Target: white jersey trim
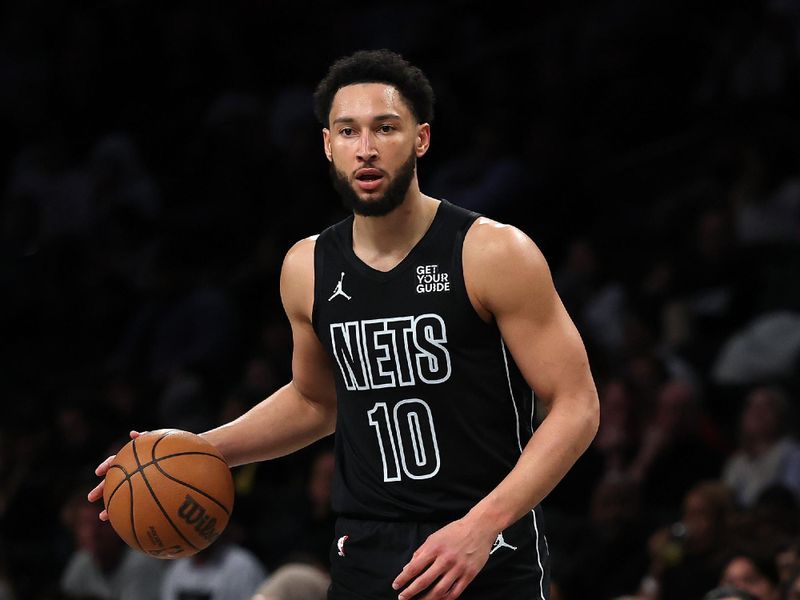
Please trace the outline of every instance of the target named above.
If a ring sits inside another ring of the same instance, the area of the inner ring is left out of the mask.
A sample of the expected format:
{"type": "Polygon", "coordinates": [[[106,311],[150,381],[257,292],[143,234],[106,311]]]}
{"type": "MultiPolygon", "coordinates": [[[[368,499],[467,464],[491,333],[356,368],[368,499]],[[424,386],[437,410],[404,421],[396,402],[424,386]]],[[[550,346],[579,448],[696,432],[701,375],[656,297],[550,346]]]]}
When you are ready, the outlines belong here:
{"type": "MultiPolygon", "coordinates": [[[[519,451],[522,453],[522,447],[519,426],[520,428],[519,410],[518,410],[511,380],[505,344],[501,337],[501,348],[509,390],[510,397],[514,410],[516,426],[516,433],[519,451]]],[[[540,571],[540,596],[541,600],[546,600],[543,589],[544,569],[541,560],[541,556],[539,546],[539,532],[535,509],[530,512],[532,513],[535,536],[534,540],[536,551],[537,561],[540,571]]]]}

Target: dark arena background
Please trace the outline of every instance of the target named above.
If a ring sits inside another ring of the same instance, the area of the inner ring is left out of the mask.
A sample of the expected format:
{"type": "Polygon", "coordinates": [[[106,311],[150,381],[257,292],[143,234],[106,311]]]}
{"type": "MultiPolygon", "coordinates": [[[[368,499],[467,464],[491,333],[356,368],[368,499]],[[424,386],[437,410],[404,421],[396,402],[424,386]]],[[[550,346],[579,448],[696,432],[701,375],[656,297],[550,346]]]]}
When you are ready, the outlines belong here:
{"type": "MultiPolygon", "coordinates": [[[[291,339],[277,289],[281,258],[294,241],[319,232],[346,214],[330,185],[319,128],[313,117],[310,94],[332,60],[358,49],[389,47],[428,73],[437,95],[431,152],[418,163],[422,191],[518,226],[536,241],[548,258],[558,291],[586,341],[601,400],[602,422],[597,439],[543,506],[552,560],[553,600],[622,598],[698,600],[722,581],[736,559],[775,589],[790,587],[800,565],[800,446],[796,444],[800,362],[800,6],[796,0],[703,3],[680,0],[527,3],[513,8],[494,2],[198,2],[9,0],[0,7],[0,506],[0,600],[100,599],[212,600],[218,596],[181,592],[181,561],[140,564],[123,576],[151,586],[132,595],[80,584],[81,565],[112,577],[127,557],[84,496],[95,485],[94,466],[125,444],[130,429],[179,428],[199,432],[237,416],[290,379],[291,339]]],[[[332,531],[329,498],[331,443],[327,439],[289,457],[234,470],[237,493],[232,523],[203,564],[242,588],[239,598],[249,600],[260,582],[289,562],[327,570],[332,531]],[[214,557],[235,548],[238,567],[214,557]]]]}

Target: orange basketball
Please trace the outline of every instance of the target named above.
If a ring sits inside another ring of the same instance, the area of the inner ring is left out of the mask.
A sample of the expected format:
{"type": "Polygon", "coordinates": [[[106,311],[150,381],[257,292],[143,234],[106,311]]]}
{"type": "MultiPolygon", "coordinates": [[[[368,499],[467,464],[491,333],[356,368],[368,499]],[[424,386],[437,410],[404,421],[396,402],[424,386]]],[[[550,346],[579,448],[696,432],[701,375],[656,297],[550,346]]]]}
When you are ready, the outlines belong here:
{"type": "Polygon", "coordinates": [[[135,549],[158,558],[170,559],[191,556],[211,544],[227,526],[233,506],[234,490],[230,469],[217,449],[198,435],[181,430],[165,429],[145,433],[128,443],[116,456],[105,477],[104,502],[113,528],[128,545],[135,549]]]}

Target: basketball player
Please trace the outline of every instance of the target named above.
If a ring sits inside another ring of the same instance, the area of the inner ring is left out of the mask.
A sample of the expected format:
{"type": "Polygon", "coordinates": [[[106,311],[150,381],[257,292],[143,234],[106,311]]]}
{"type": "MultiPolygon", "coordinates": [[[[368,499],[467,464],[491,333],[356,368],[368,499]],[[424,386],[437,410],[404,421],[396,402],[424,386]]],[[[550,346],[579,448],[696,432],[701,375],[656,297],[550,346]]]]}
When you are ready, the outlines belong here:
{"type": "MultiPolygon", "coordinates": [[[[286,256],[281,275],[281,297],[293,331],[293,381],[234,421],[204,434],[233,466],[282,456],[335,432],[336,467],[332,503],[338,517],[331,553],[332,571],[331,600],[432,599],[528,600],[548,598],[548,554],[539,504],[588,446],[598,427],[598,402],[583,343],[555,291],[545,259],[532,241],[518,230],[421,193],[415,168],[430,146],[433,93],[424,73],[390,51],[363,51],[335,62],[315,93],[316,112],[323,125],[323,143],[333,182],[354,215],[316,236],[297,243],[286,256]],[[532,432],[535,416],[532,387],[544,412],[540,427],[532,432]]],[[[99,485],[89,499],[101,497],[99,485]]],[[[108,460],[97,469],[103,476],[108,460]]]]}

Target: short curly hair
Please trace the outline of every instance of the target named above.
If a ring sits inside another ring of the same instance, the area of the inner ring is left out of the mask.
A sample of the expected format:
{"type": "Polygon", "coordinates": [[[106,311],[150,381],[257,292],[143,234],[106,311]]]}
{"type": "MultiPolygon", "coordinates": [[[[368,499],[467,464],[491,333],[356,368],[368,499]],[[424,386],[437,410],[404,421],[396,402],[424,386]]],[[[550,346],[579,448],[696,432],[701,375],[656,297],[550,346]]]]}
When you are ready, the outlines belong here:
{"type": "Polygon", "coordinates": [[[326,75],[318,85],[314,94],[314,111],[317,118],[324,127],[329,126],[329,116],[334,96],[340,88],[356,83],[385,83],[395,87],[407,103],[418,123],[431,123],[433,119],[434,92],[425,74],[417,67],[412,65],[399,54],[387,49],[363,50],[341,58],[332,64],[326,75]]]}

